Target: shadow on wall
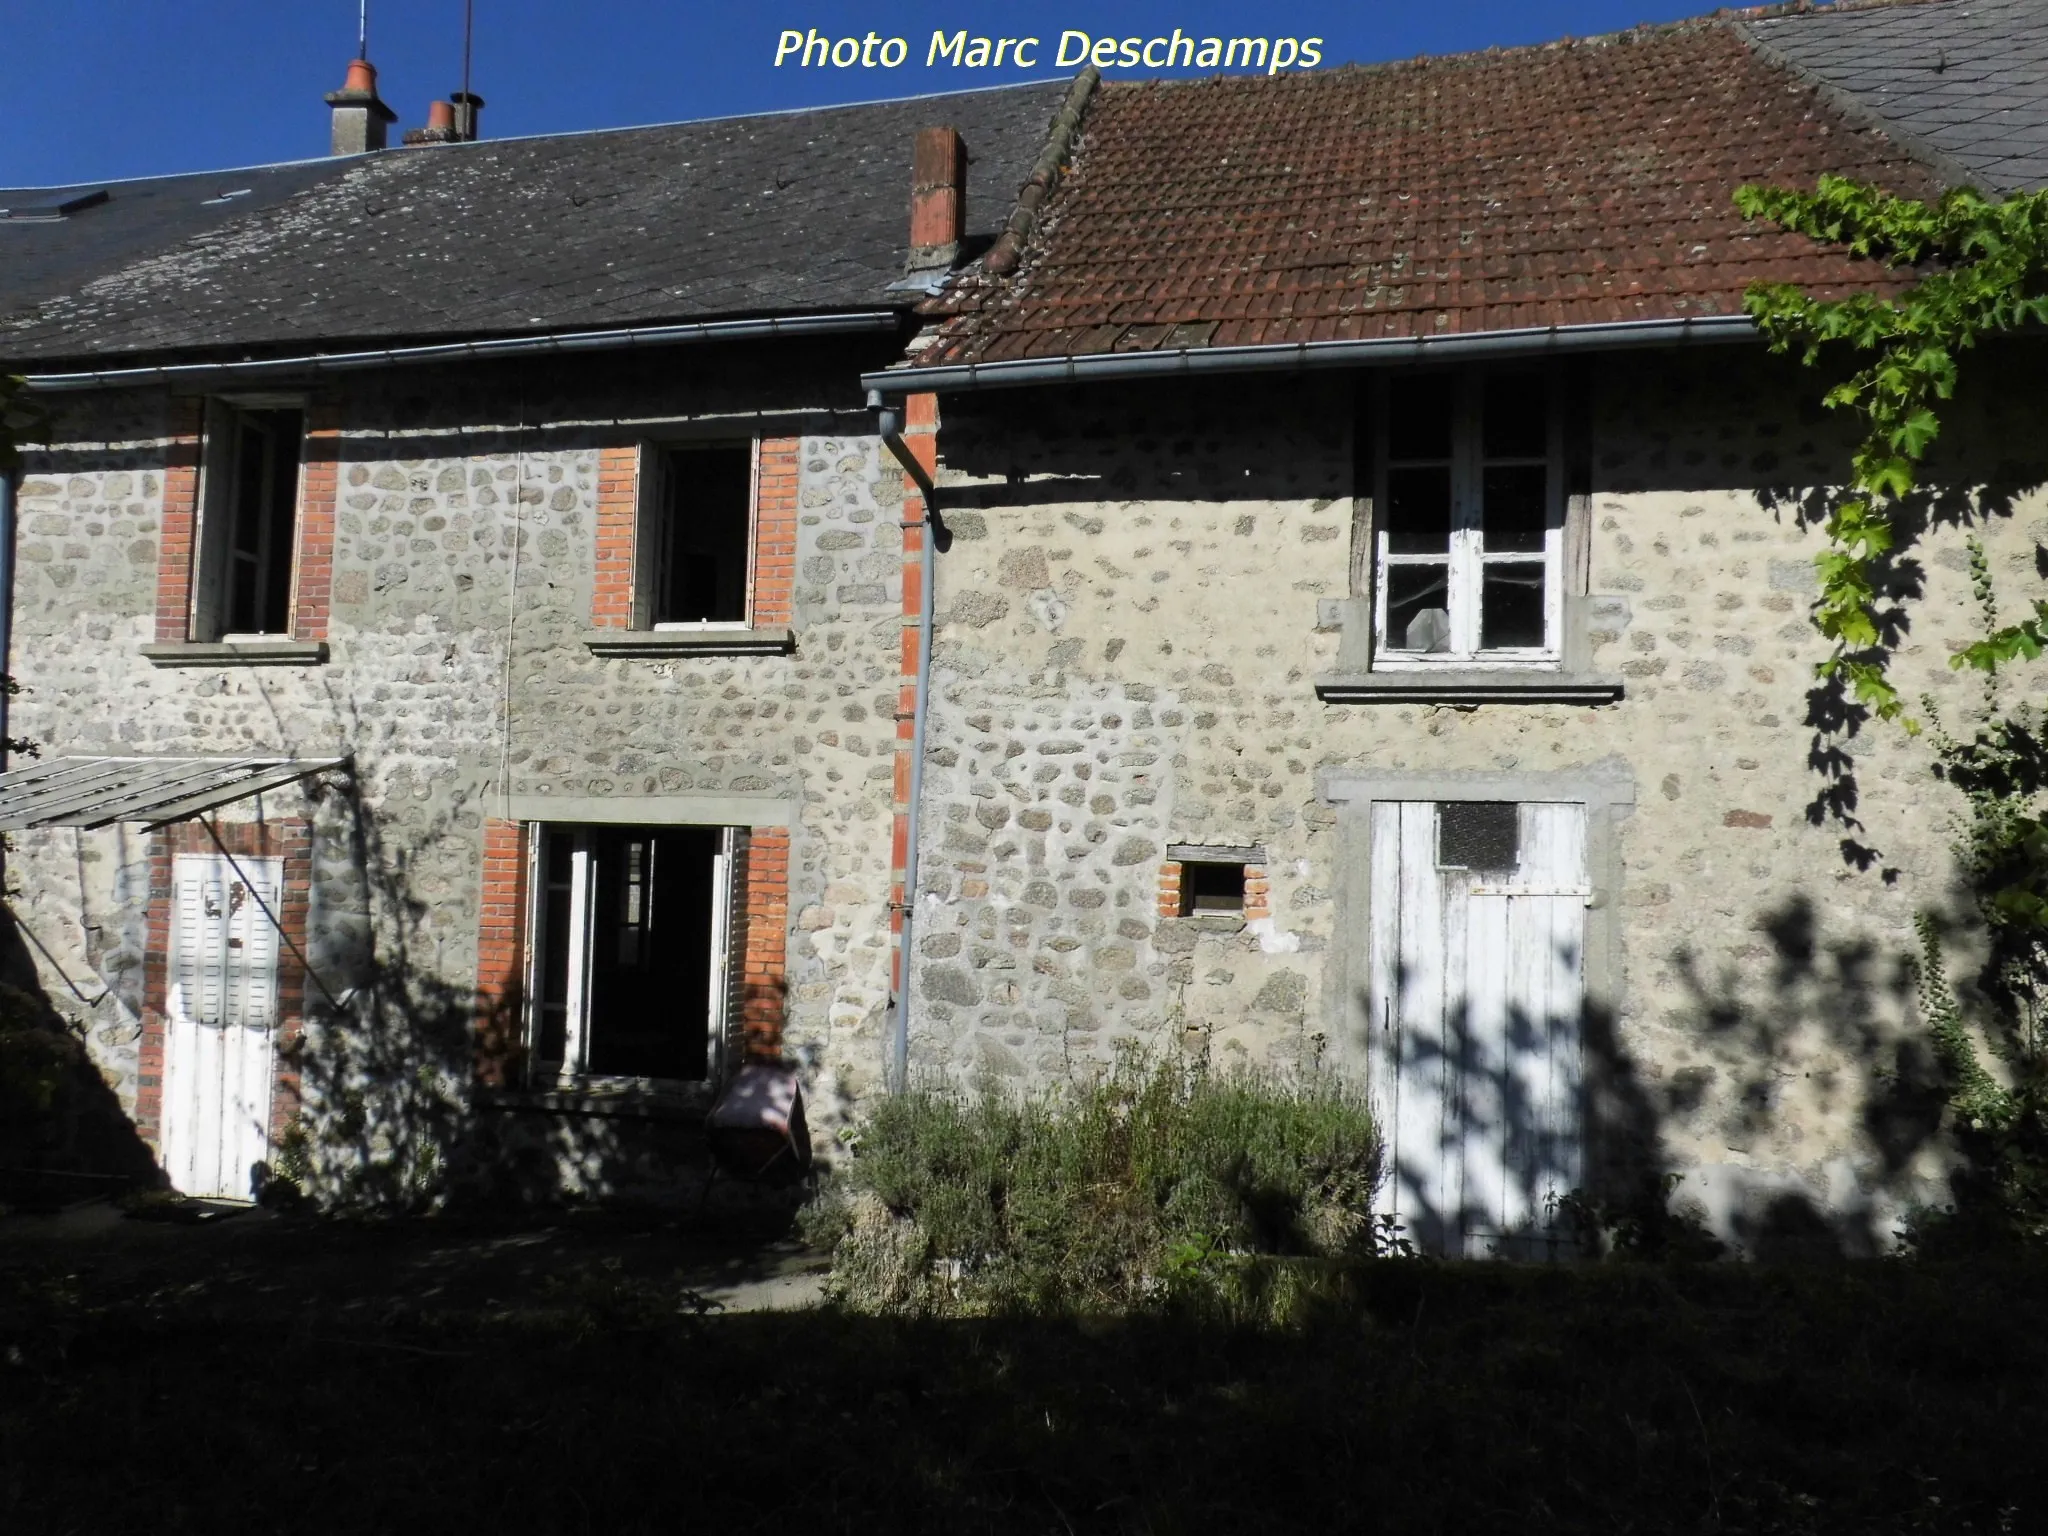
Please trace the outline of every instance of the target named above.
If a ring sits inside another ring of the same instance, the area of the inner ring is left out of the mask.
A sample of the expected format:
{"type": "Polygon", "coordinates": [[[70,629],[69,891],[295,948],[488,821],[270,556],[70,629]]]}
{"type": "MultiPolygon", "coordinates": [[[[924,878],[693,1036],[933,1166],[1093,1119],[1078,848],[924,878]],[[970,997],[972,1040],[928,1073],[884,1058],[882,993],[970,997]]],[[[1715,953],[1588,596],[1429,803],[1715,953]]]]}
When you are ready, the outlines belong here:
{"type": "Polygon", "coordinates": [[[91,1059],[78,1030],[51,1004],[12,913],[0,908],[0,1204],[28,1206],[59,1204],[95,1194],[160,1183],[156,1162],[91,1059]]]}
{"type": "MultiPolygon", "coordinates": [[[[279,1149],[275,1171],[321,1207],[397,1210],[456,1205],[546,1204],[592,1200],[675,1204],[698,1201],[710,1170],[699,1116],[667,1106],[626,1103],[617,1114],[565,1112],[498,1082],[517,1077],[520,1025],[517,978],[485,978],[485,993],[501,1000],[480,1011],[477,990],[447,974],[438,960],[445,935],[432,932],[437,900],[420,889],[422,856],[446,839],[466,849],[475,841],[454,810],[403,827],[404,846],[393,845],[394,827],[375,816],[352,779],[319,790],[316,884],[324,886],[320,946],[307,998],[308,1026],[288,1065],[299,1081],[301,1108],[279,1149]]],[[[720,1203],[747,1202],[751,1193],[727,1190],[720,1203]]]]}
{"type": "MultiPolygon", "coordinates": [[[[1893,1248],[1900,1216],[1943,1193],[1940,1178],[1958,1165],[1943,1127],[1944,1083],[1915,1006],[1912,961],[1861,939],[1829,939],[1814,904],[1802,894],[1758,915],[1754,953],[1711,969],[1683,946],[1664,957],[1678,996],[1654,1025],[1683,1065],[1652,1064],[1623,1046],[1612,1014],[1592,1006],[1576,1019],[1541,1019],[1510,1009],[1501,1041],[1475,1039],[1461,1005],[1450,1008],[1441,1040],[1411,1030],[1400,1046],[1402,1083],[1444,1084],[1420,1131],[1424,1178],[1402,1173],[1396,1198],[1412,1237],[1439,1252],[1470,1226],[1486,1227],[1504,1186],[1508,1208],[1526,1213],[1521,1236],[1503,1246],[1517,1253],[1548,1220],[1650,1252],[1709,1237],[1760,1260],[1874,1255],[1893,1248]],[[1583,1155],[1545,1109],[1535,1047],[1576,1030],[1583,1041],[1583,1155]],[[1819,1122],[1852,1132],[1857,1150],[1824,1159],[1801,1152],[1819,1122]],[[1427,1174],[1432,1144],[1439,1157],[1471,1166],[1433,1182],[1427,1174]],[[1558,1211],[1545,1207],[1546,1191],[1577,1190],[1558,1211]]],[[[1416,1147],[1416,1128],[1389,1128],[1389,1144],[1416,1147]]]]}

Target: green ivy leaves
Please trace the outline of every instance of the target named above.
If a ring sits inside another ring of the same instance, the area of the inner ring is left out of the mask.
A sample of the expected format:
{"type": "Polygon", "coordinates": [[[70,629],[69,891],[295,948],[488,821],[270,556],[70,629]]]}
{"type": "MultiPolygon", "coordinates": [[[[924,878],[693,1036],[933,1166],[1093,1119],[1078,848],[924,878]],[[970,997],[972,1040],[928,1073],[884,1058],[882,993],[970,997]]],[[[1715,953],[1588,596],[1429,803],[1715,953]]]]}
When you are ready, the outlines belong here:
{"type": "MultiPolygon", "coordinates": [[[[1932,203],[1903,198],[1845,178],[1822,176],[1812,194],[1759,185],[1739,188],[1734,201],[1744,214],[1846,249],[1852,256],[1915,273],[1913,285],[1892,299],[1861,294],[1820,300],[1789,284],[1756,284],[1744,302],[1775,352],[1797,351],[1808,366],[1843,348],[1863,364],[1822,396],[1825,406],[1856,413],[1865,433],[1852,458],[1852,497],[1835,509],[1824,530],[1832,547],[1815,558],[1821,586],[1813,621],[1835,648],[1816,670],[1843,683],[1878,715],[1917,731],[1887,673],[1873,567],[1895,544],[1890,508],[1916,488],[1918,467],[1942,431],[1938,406],[1955,392],[1959,354],[1985,335],[2048,322],[2048,191],[1993,201],[1972,188],[1954,189],[1932,203]]],[[[2032,619],[1990,635],[1952,658],[1952,665],[1991,671],[2004,662],[2038,656],[2048,636],[2048,603],[2032,619]]]]}

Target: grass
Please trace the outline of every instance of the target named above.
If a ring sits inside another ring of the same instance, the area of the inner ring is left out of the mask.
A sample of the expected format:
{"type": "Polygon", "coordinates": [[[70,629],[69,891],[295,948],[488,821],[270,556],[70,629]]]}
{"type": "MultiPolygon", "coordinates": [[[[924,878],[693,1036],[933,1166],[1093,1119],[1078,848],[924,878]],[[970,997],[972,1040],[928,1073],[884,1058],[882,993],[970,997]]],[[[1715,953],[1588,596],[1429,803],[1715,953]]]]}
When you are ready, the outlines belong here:
{"type": "Polygon", "coordinates": [[[2048,1274],[2039,1263],[1960,1267],[1879,1263],[1802,1271],[1743,1266],[1463,1267],[1389,1260],[1334,1264],[1292,1327],[1234,1326],[1196,1316],[919,1318],[847,1312],[707,1316],[644,1236],[627,1260],[586,1245],[517,1296],[444,1273],[431,1286],[390,1287],[399,1237],[366,1230],[362,1283],[349,1295],[224,1271],[200,1243],[120,1275],[57,1255],[0,1257],[0,1529],[13,1533],[270,1530],[1149,1532],[1332,1530],[1603,1532],[1948,1532],[2039,1529],[2044,1498],[2034,1464],[2048,1428],[2048,1274]]]}

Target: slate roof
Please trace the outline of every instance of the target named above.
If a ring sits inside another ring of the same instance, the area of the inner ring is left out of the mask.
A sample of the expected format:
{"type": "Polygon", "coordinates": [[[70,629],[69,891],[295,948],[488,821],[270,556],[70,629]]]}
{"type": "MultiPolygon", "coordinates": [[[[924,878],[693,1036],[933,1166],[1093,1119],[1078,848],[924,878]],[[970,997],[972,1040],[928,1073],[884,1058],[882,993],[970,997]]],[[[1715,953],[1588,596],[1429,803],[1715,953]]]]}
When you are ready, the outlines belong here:
{"type": "Polygon", "coordinates": [[[967,199],[970,249],[1001,229],[1069,85],[1059,81],[897,101],[579,134],[393,150],[319,165],[297,192],[207,229],[165,228],[166,238],[137,252],[91,251],[90,232],[144,197],[147,183],[110,183],[111,201],[52,226],[0,230],[0,359],[18,365],[122,355],[244,354],[772,314],[908,307],[913,298],[883,291],[905,271],[911,146],[917,128],[946,123],[959,127],[971,152],[967,199]],[[34,277],[8,274],[7,242],[56,233],[34,277]]]}
{"type": "Polygon", "coordinates": [[[130,262],[239,221],[343,172],[346,161],[323,160],[114,183],[85,183],[59,188],[0,189],[0,210],[19,212],[34,205],[59,203],[104,190],[108,199],[66,217],[32,220],[0,217],[0,316],[58,297],[130,262]]]}
{"type": "Polygon", "coordinates": [[[1762,47],[1803,73],[1837,88],[1893,131],[1945,157],[1951,175],[1997,193],[2048,187],[2048,0],[1924,0],[1920,3],[1874,5],[1752,19],[1745,28],[1762,47]]]}
{"type": "Polygon", "coordinates": [[[1813,85],[1757,55],[1729,22],[1703,21],[1579,42],[1289,76],[1101,85],[1071,163],[1013,277],[968,271],[927,312],[951,316],[916,358],[918,366],[1039,356],[1422,335],[1739,313],[1742,292],[1754,280],[1796,280],[1832,293],[1892,286],[1884,270],[1740,218],[1730,197],[1746,181],[1809,184],[1823,169],[1875,181],[1915,196],[1938,190],[1928,169],[1878,131],[1845,118],[1813,85]]]}

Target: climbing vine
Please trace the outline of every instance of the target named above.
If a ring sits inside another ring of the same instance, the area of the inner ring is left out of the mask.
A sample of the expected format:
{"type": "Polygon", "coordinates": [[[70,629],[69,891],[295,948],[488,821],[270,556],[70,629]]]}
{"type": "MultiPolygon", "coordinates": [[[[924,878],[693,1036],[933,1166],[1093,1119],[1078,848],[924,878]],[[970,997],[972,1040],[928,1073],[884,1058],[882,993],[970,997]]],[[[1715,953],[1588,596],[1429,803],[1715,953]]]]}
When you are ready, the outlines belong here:
{"type": "MultiPolygon", "coordinates": [[[[1915,490],[1924,457],[1941,432],[1939,406],[1954,394],[1960,356],[1985,336],[2048,321],[2048,191],[1993,201],[1970,187],[1956,189],[1931,202],[1902,198],[1845,178],[1823,176],[1812,193],[1749,185],[1735,193],[1740,211],[1914,275],[1909,287],[1889,298],[1860,294],[1837,300],[1818,299],[1789,284],[1756,285],[1745,303],[1776,352],[1798,351],[1810,366],[1832,353],[1848,352],[1857,366],[1822,397],[1826,406],[1854,413],[1863,431],[1852,460],[1849,494],[1834,507],[1823,528],[1830,546],[1815,558],[1820,580],[1814,622],[1834,648],[1818,667],[1881,717],[1918,731],[1889,675],[1878,589],[1882,561],[1895,545],[1897,505],[1915,490]]],[[[2029,618],[1994,630],[1952,659],[1955,666],[1985,669],[2048,649],[2048,601],[2038,601],[2029,618]]]]}
{"type": "MultiPolygon", "coordinates": [[[[1847,490],[1825,523],[1814,622],[1833,647],[1818,668],[1880,716],[1919,732],[1892,680],[1879,590],[1902,503],[1918,488],[1922,463],[1940,434],[1942,405],[1955,393],[1961,356],[1985,337],[2048,322],[2048,192],[1994,200],[1966,187],[1929,202],[1900,198],[1845,179],[1823,177],[1813,193],[1747,186],[1736,194],[1740,210],[1911,275],[1897,295],[1820,300],[1790,285],[1755,286],[1745,301],[1775,351],[1797,351],[1809,367],[1842,355],[1853,370],[1825,391],[1824,405],[1853,413],[1861,429],[1847,490]]],[[[2001,708],[1998,668],[2048,650],[2048,600],[2036,599],[2020,622],[2003,624],[1983,543],[1972,535],[1967,544],[1981,637],[1951,657],[1951,665],[1984,673],[1983,715],[1968,737],[1950,734],[1931,697],[1922,698],[1936,774],[1962,796],[1955,851],[1986,945],[1972,988],[2002,1074],[1986,1068],[1943,958],[1943,935],[1931,915],[1918,919],[1920,1008],[1956,1141],[1968,1157],[1955,1208],[1920,1216],[1909,1235],[1922,1249],[2048,1239],[2048,818],[2042,811],[2048,768],[2038,713],[2027,703],[2001,708]]]]}

